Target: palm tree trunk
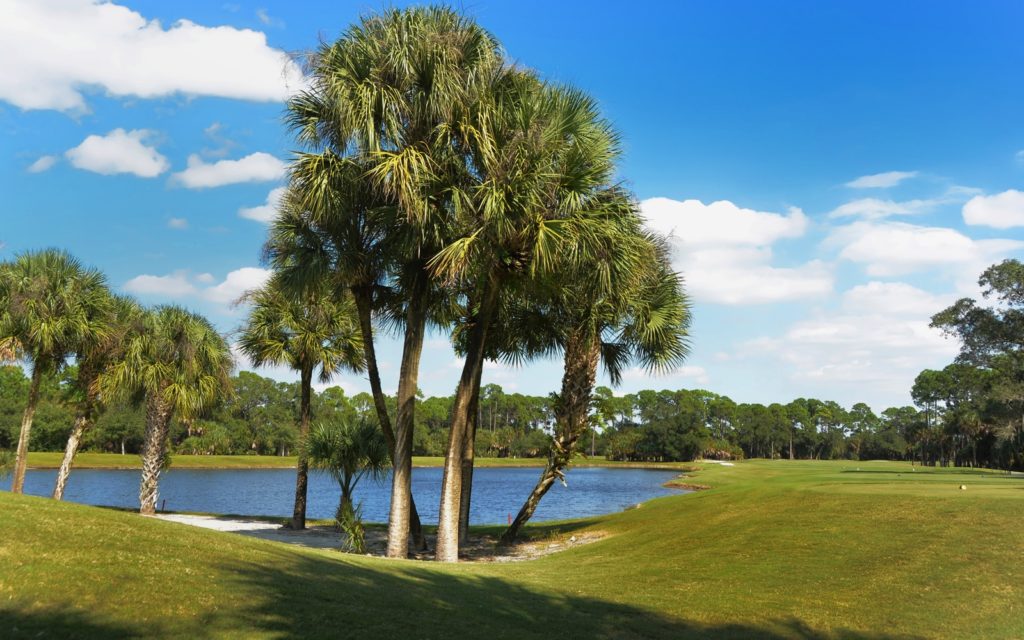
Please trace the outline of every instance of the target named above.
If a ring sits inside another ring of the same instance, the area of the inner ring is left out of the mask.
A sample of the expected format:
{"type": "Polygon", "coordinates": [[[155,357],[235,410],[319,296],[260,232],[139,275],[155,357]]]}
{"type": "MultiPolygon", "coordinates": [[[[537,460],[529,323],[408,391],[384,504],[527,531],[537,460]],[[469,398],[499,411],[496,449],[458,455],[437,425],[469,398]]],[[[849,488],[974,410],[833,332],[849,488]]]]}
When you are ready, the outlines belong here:
{"type": "Polygon", "coordinates": [[[58,471],[52,496],[56,500],[62,500],[73,463],[75,457],[82,437],[89,424],[89,420],[85,414],[76,417],[74,425],[66,446],[65,453],[58,471]]]}
{"type": "Polygon", "coordinates": [[[142,471],[140,487],[140,513],[144,515],[155,515],[158,496],[158,483],[164,457],[169,424],[172,412],[172,408],[158,393],[150,395],[147,399],[147,409],[145,438],[142,455],[142,471]]]}
{"type": "Polygon", "coordinates": [[[470,331],[466,359],[454,399],[448,447],[444,470],[435,555],[436,560],[444,562],[458,562],[463,450],[468,433],[470,401],[473,388],[482,368],[487,335],[497,303],[499,291],[499,282],[493,278],[485,284],[480,306],[474,323],[470,331]]]}
{"type": "MultiPolygon", "coordinates": [[[[296,487],[291,528],[296,531],[305,529],[307,495],[308,491],[308,458],[300,446],[297,464],[296,487]]],[[[299,423],[300,438],[303,442],[308,436],[310,422],[312,366],[303,365],[301,376],[300,425],[299,423]]]]}
{"type": "Polygon", "coordinates": [[[23,414],[17,449],[15,466],[11,488],[11,493],[23,493],[24,480],[27,468],[27,457],[30,438],[30,434],[34,416],[38,403],[42,372],[42,368],[38,363],[34,363],[27,404],[23,414]]]}
{"type": "Polygon", "coordinates": [[[393,465],[392,488],[388,538],[387,555],[392,558],[404,558],[408,556],[411,512],[411,495],[412,451],[416,396],[418,384],[419,365],[423,344],[427,311],[428,284],[426,273],[420,271],[414,282],[406,312],[406,323],[397,399],[398,404],[396,417],[395,442],[392,458],[393,465]]]}
{"type": "Polygon", "coordinates": [[[470,514],[475,451],[474,449],[476,433],[479,425],[479,401],[482,373],[482,366],[478,373],[472,393],[468,412],[470,421],[463,447],[462,481],[460,500],[459,533],[459,545],[467,543],[470,514]]]}
{"type": "Polygon", "coordinates": [[[56,500],[62,500],[73,463],[83,435],[91,426],[94,420],[97,403],[97,394],[91,389],[96,376],[90,376],[80,370],[79,376],[85,376],[86,398],[76,419],[65,449],[65,453],[58,472],[52,497],[56,500]]]}
{"type": "MultiPolygon", "coordinates": [[[[383,391],[376,357],[372,324],[372,302],[369,287],[352,287],[352,292],[357,308],[364,348],[364,356],[373,399],[380,426],[391,456],[394,460],[396,439],[387,408],[385,395],[383,391]]],[[[419,551],[427,551],[427,544],[413,496],[410,492],[409,500],[410,520],[410,531],[414,548],[419,551]]]]}
{"type": "Polygon", "coordinates": [[[562,478],[564,471],[570,464],[576,443],[588,427],[591,396],[595,384],[600,352],[600,338],[586,331],[570,336],[565,348],[565,360],[561,394],[554,404],[556,423],[556,432],[544,471],[514,521],[501,536],[500,544],[509,544],[517,537],[521,529],[534,513],[540,501],[556,480],[562,478]]]}

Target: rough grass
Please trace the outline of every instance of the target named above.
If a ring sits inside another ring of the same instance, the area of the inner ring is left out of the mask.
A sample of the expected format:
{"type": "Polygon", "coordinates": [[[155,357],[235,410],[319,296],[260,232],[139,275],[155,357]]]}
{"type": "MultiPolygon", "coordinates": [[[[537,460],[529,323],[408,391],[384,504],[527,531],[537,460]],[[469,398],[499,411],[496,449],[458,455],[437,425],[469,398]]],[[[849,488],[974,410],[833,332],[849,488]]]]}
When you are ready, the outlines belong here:
{"type": "Polygon", "coordinates": [[[127,513],[0,493],[0,637],[298,637],[703,638],[900,638],[909,637],[1024,638],[1024,478],[990,473],[929,469],[913,472],[908,464],[758,461],[723,467],[709,465],[693,477],[712,490],[658,499],[621,514],[558,525],[562,532],[595,527],[612,535],[603,540],[535,561],[505,565],[483,564],[446,566],[420,562],[373,559],[298,548],[148,519],[127,513]]]}
{"type": "MultiPolygon", "coordinates": [[[[237,455],[172,455],[170,468],[193,469],[249,469],[272,468],[295,468],[297,459],[292,456],[237,455]]],[[[140,456],[132,454],[124,455],[108,453],[83,452],[76,455],[74,467],[81,469],[141,469],[140,456]]],[[[676,463],[650,463],[638,464],[609,461],[602,457],[580,458],[574,465],[579,466],[606,466],[683,469],[690,466],[676,463]]],[[[539,467],[545,464],[545,458],[476,458],[475,465],[483,467],[539,467]]],[[[63,457],[63,452],[29,452],[28,467],[39,469],[54,469],[59,467],[63,457]]],[[[414,466],[427,467],[444,467],[444,457],[417,457],[413,459],[414,466]]]]}

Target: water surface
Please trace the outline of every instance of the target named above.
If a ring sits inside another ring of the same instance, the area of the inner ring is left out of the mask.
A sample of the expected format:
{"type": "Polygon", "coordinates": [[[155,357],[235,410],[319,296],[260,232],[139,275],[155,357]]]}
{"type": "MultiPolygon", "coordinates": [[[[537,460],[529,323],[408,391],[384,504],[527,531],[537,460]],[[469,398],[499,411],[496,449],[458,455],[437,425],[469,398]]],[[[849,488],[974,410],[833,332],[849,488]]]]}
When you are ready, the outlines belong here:
{"type": "MultiPolygon", "coordinates": [[[[172,469],[161,476],[159,505],[166,500],[166,510],[275,516],[291,515],[294,496],[295,471],[291,469],[225,470],[172,469]]],[[[674,471],[596,467],[572,468],[567,474],[567,486],[556,483],[542,501],[534,517],[537,521],[578,518],[616,512],[636,503],[679,491],[661,485],[678,474],[674,471]]],[[[471,513],[471,521],[478,524],[501,524],[516,513],[540,476],[541,468],[488,467],[475,469],[471,513]]],[[[134,508],[138,506],[139,470],[73,470],[65,495],[66,500],[88,504],[134,508]]],[[[443,469],[431,467],[413,469],[413,493],[424,523],[436,524],[443,469]]],[[[390,498],[390,480],[390,475],[379,482],[364,477],[356,491],[356,500],[362,502],[364,520],[375,522],[386,522],[390,498]]],[[[332,477],[312,472],[309,485],[308,516],[314,518],[332,518],[337,507],[339,491],[332,477]]],[[[56,474],[56,470],[28,470],[24,492],[35,495],[50,496],[56,474]]]]}

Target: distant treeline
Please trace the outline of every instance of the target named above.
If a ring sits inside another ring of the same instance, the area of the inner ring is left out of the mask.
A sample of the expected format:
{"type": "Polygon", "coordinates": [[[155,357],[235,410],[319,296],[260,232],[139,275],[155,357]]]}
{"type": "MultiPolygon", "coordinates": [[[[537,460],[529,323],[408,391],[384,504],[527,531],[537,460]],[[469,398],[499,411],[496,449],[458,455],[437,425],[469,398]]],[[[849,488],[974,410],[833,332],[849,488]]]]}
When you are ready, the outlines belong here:
{"type": "MultiPolygon", "coordinates": [[[[926,464],[954,464],[1008,467],[1020,465],[1013,452],[1020,442],[968,419],[964,397],[982,398],[978,388],[985,376],[979,374],[967,381],[968,369],[956,364],[944,372],[925,372],[914,389],[922,407],[893,407],[878,414],[861,402],[847,409],[832,401],[798,399],[786,404],[737,403],[727,397],[703,390],[647,391],[615,396],[609,388],[599,387],[595,394],[591,432],[582,442],[581,451],[624,461],[685,461],[701,457],[722,459],[757,458],[916,460],[926,464]]],[[[233,380],[234,395],[199,420],[174,422],[170,437],[175,453],[291,455],[295,452],[298,438],[299,384],[278,382],[249,372],[240,372],[233,380]]],[[[541,457],[547,454],[553,422],[552,397],[507,393],[498,385],[490,384],[481,389],[476,455],[491,457],[541,457]]],[[[73,421],[72,369],[45,382],[30,449],[62,451],[73,421]]],[[[141,407],[117,404],[101,415],[83,445],[90,451],[139,453],[146,418],[141,407]]],[[[417,403],[414,455],[444,456],[453,397],[429,397],[417,403]]],[[[29,382],[19,366],[0,367],[0,448],[14,446],[29,382]]],[[[370,394],[347,395],[339,387],[331,387],[313,396],[313,421],[342,417],[377,421],[370,394]]]]}

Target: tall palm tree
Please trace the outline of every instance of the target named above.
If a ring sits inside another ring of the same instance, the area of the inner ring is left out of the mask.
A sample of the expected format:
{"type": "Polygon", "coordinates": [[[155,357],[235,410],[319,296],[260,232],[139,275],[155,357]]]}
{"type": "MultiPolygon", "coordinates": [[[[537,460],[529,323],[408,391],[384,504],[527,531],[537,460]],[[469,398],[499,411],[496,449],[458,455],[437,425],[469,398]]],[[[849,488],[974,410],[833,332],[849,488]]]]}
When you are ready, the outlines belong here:
{"type": "Polygon", "coordinates": [[[34,414],[38,403],[40,386],[43,376],[59,371],[78,350],[94,341],[103,339],[105,330],[103,319],[107,314],[110,298],[104,277],[99,271],[85,267],[76,259],[64,251],[49,249],[19,254],[13,261],[0,265],[0,344],[7,345],[1,350],[19,354],[32,365],[31,380],[19,436],[11,489],[15,493],[22,493],[27,463],[27,455],[34,414]]]}
{"type": "Polygon", "coordinates": [[[443,248],[429,263],[436,278],[465,285],[475,306],[466,339],[466,359],[454,399],[439,514],[436,559],[443,561],[458,560],[458,535],[462,498],[463,459],[470,433],[472,398],[487,349],[488,335],[504,290],[519,280],[538,278],[550,273],[562,254],[569,261],[583,259],[595,251],[607,220],[636,214],[611,207],[602,195],[612,177],[618,150],[617,135],[600,115],[595,102],[577,90],[543,83],[531,74],[511,69],[494,80],[491,100],[482,104],[466,128],[472,130],[472,159],[476,181],[457,192],[458,222],[462,235],[443,248]]]}
{"type": "MultiPolygon", "coordinates": [[[[319,168],[332,166],[334,158],[355,157],[360,164],[368,163],[364,174],[378,195],[393,203],[394,216],[377,228],[386,235],[393,259],[384,278],[400,295],[395,309],[404,334],[394,431],[392,500],[389,521],[388,556],[407,556],[411,514],[411,461],[416,389],[425,329],[435,292],[425,265],[450,236],[451,213],[454,208],[452,184],[469,179],[462,123],[481,92],[488,90],[491,77],[503,64],[497,40],[473,22],[446,7],[392,9],[363,19],[332,44],[325,44],[309,58],[310,88],[289,101],[289,121],[299,141],[320,157],[304,171],[300,162],[294,174],[307,184],[323,184],[326,176],[319,168]]],[[[331,208],[326,215],[347,216],[349,211],[331,208]]],[[[329,201],[323,198],[306,206],[320,205],[329,201]]]]}
{"type": "MultiPolygon", "coordinates": [[[[246,297],[253,305],[248,321],[239,338],[239,346],[256,367],[268,364],[288,366],[300,374],[300,437],[304,439],[309,434],[312,378],[316,371],[321,382],[328,382],[333,375],[343,370],[357,372],[363,369],[363,346],[355,306],[350,296],[337,294],[324,284],[317,289],[309,289],[297,295],[285,287],[279,278],[274,278],[266,285],[246,297]]],[[[296,487],[292,523],[292,529],[305,529],[308,476],[308,461],[301,448],[297,466],[296,487]]]]}
{"type": "Polygon", "coordinates": [[[105,314],[96,321],[104,327],[98,338],[82,344],[76,351],[75,358],[78,369],[74,384],[78,398],[75,420],[65,448],[65,453],[58,471],[52,496],[55,500],[61,500],[83,435],[93,424],[103,407],[99,393],[98,380],[101,373],[125,355],[125,348],[134,333],[141,330],[142,310],[134,300],[123,296],[113,296],[111,303],[105,314]]]}
{"type": "Polygon", "coordinates": [[[560,348],[564,354],[564,370],[561,389],[554,402],[555,428],[544,470],[516,517],[501,537],[503,544],[513,541],[555,481],[562,480],[575,452],[578,439],[591,427],[591,406],[599,361],[603,363],[613,385],[619,384],[625,367],[634,362],[653,372],[668,370],[682,363],[688,352],[689,305],[678,276],[672,271],[663,240],[627,227],[621,236],[612,236],[614,245],[588,268],[566,273],[569,285],[549,288],[550,297],[545,306],[520,309],[503,346],[511,359],[522,358],[560,348]]]}
{"type": "Polygon", "coordinates": [[[354,490],[361,479],[368,473],[374,478],[381,479],[390,465],[389,450],[386,442],[375,426],[366,422],[333,421],[319,424],[313,427],[304,445],[304,455],[309,461],[311,468],[329,473],[338,484],[341,492],[339,506],[336,513],[336,519],[343,530],[349,534],[348,545],[349,549],[360,554],[365,551],[359,512],[353,501],[354,490]]]}
{"type": "Polygon", "coordinates": [[[129,339],[125,349],[125,356],[99,376],[99,393],[111,399],[142,396],[146,405],[146,424],[142,454],[142,474],[140,486],[140,513],[150,515],[156,512],[159,476],[167,461],[167,440],[170,422],[175,413],[185,420],[196,418],[231,392],[230,379],[232,356],[227,342],[204,317],[177,306],[167,305],[148,310],[142,320],[140,330],[129,339]]]}

